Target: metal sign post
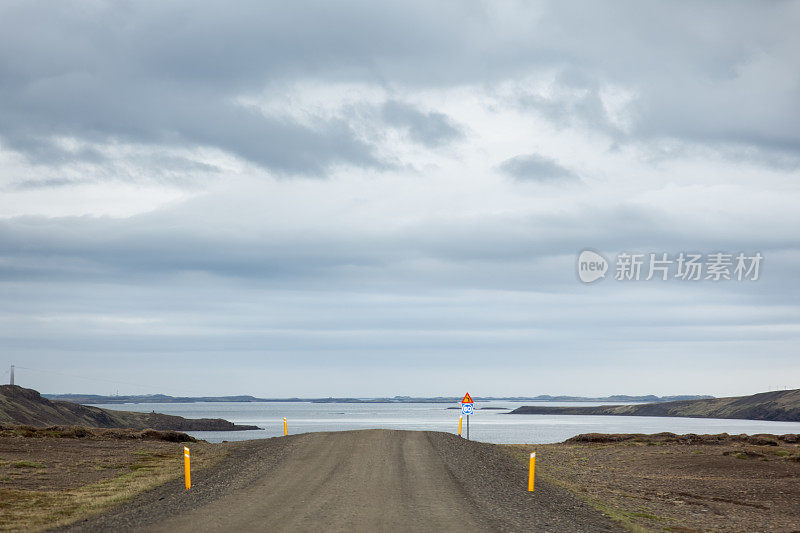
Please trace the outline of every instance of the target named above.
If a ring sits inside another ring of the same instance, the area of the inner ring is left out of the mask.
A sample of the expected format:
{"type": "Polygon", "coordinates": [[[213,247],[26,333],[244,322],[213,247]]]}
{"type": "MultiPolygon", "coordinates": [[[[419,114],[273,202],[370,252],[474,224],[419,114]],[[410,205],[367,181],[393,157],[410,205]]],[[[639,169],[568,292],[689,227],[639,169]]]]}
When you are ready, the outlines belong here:
{"type": "Polygon", "coordinates": [[[473,412],[474,407],[474,403],[468,392],[467,392],[461,402],[462,416],[466,416],[466,439],[469,440],[469,419],[473,412]]]}

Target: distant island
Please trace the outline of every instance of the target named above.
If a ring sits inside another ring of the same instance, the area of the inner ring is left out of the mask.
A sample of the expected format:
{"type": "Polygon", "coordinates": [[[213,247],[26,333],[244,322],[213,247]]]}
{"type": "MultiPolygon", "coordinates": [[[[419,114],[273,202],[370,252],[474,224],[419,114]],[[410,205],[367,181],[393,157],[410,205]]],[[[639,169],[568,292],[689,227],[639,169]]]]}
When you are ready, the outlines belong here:
{"type": "Polygon", "coordinates": [[[221,431],[254,430],[261,429],[256,426],[235,424],[224,419],[188,419],[178,416],[155,413],[144,413],[110,410],[81,405],[71,402],[47,399],[34,390],[14,385],[1,385],[0,390],[0,423],[20,424],[41,427],[58,425],[81,426],[100,428],[119,428],[187,431],[221,431]]]}
{"type": "Polygon", "coordinates": [[[800,389],[760,393],[748,396],[677,401],[631,405],[562,407],[558,406],[524,406],[518,408],[507,414],[585,415],[640,416],[740,419],[799,422],[800,418],[800,389]]]}
{"type": "MultiPolygon", "coordinates": [[[[332,397],[320,398],[260,398],[246,395],[226,396],[176,397],[162,394],[144,395],[115,395],[67,394],[44,394],[43,396],[51,400],[64,401],[86,405],[105,404],[146,403],[185,403],[208,402],[298,402],[323,403],[459,403],[462,397],[421,397],[401,396],[373,398],[332,397]]],[[[488,401],[502,401],[519,402],[524,401],[547,402],[616,402],[625,403],[630,402],[643,403],[664,402],[713,398],[713,396],[705,395],[658,396],[652,395],[637,396],[619,395],[600,397],[562,396],[541,395],[530,397],[515,396],[509,397],[474,397],[475,402],[488,401]]]]}

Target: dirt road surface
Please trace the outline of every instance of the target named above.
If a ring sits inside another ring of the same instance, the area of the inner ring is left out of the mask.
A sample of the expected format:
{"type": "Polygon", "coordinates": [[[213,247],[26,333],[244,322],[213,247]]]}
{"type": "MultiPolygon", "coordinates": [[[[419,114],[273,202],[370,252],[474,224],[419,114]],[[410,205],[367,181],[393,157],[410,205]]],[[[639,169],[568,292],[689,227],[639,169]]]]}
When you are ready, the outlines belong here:
{"type": "Polygon", "coordinates": [[[219,466],[193,475],[193,489],[185,492],[180,479],[140,496],[106,514],[73,525],[71,530],[222,531],[515,531],[591,532],[620,531],[617,525],[557,487],[539,481],[534,493],[527,492],[527,468],[500,448],[490,444],[471,442],[446,433],[379,430],[314,433],[233,444],[231,453],[219,466]]]}

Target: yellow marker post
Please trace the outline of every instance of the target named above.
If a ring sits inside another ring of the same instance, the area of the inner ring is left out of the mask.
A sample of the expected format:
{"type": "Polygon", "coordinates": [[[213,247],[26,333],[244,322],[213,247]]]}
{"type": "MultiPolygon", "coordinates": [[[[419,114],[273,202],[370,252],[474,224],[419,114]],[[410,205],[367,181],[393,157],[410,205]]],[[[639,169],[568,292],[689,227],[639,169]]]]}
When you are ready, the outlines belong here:
{"type": "Polygon", "coordinates": [[[459,418],[458,429],[458,435],[461,436],[462,430],[463,415],[462,417],[460,414],[459,418]]]}
{"type": "Polygon", "coordinates": [[[189,490],[191,486],[190,461],[190,451],[188,447],[184,447],[184,454],[185,476],[185,484],[186,490],[189,490]]]}
{"type": "Polygon", "coordinates": [[[287,424],[287,420],[284,416],[283,420],[284,430],[284,436],[288,436],[288,429],[287,424]]]}
{"type": "Polygon", "coordinates": [[[535,452],[530,454],[529,470],[528,491],[533,492],[534,490],[535,465],[535,452]]]}

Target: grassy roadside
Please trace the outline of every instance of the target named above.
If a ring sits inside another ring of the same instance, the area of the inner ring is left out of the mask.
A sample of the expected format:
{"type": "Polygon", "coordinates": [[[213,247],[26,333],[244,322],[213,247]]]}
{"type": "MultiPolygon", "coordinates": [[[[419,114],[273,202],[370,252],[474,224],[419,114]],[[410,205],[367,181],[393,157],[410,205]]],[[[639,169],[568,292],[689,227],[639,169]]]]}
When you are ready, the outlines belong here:
{"type": "MultiPolygon", "coordinates": [[[[49,528],[67,525],[107,509],[139,494],[183,475],[183,443],[136,439],[78,439],[43,437],[0,436],[0,531],[39,531],[49,528]]],[[[227,455],[226,447],[202,442],[187,443],[192,451],[192,472],[215,465],[227,455]]]]}
{"type": "Polygon", "coordinates": [[[568,481],[558,474],[558,468],[547,462],[552,456],[548,448],[561,445],[512,445],[500,445],[523,464],[528,465],[530,452],[534,450],[537,452],[536,480],[550,483],[566,490],[595,509],[602,514],[610,518],[632,533],[645,533],[654,531],[635,522],[636,517],[633,512],[618,507],[596,495],[587,491],[585,487],[573,482],[568,481]]]}
{"type": "Polygon", "coordinates": [[[531,451],[537,452],[536,478],[566,489],[630,531],[800,531],[800,444],[781,442],[768,444],[722,441],[716,443],[684,444],[643,439],[639,441],[567,443],[540,445],[503,445],[504,449],[526,465],[531,451]]]}

